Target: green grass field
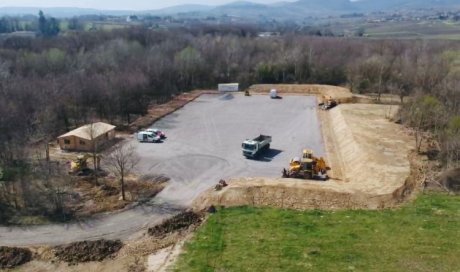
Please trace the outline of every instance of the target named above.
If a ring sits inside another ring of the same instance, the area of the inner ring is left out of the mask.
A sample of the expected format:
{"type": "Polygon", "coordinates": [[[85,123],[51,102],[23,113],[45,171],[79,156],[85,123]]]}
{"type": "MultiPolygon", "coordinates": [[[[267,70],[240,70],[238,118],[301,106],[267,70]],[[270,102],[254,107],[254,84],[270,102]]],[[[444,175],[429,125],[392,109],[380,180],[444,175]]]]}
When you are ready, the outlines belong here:
{"type": "Polygon", "coordinates": [[[187,245],[176,266],[176,271],[450,271],[460,271],[460,196],[450,196],[439,194],[426,194],[420,196],[417,201],[397,210],[369,211],[309,211],[303,212],[299,211],[245,207],[223,209],[210,216],[209,220],[198,230],[194,238],[187,245]]]}

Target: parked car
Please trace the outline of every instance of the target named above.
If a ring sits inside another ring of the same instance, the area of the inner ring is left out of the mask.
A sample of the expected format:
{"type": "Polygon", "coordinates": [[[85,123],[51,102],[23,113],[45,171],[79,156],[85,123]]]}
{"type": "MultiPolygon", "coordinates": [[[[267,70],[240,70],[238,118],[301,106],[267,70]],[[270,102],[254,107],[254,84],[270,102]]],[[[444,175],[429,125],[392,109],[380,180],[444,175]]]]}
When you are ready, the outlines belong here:
{"type": "Polygon", "coordinates": [[[141,131],[137,133],[137,138],[139,142],[159,142],[161,141],[161,137],[156,134],[152,132],[146,131],[141,131]]]}
{"type": "Polygon", "coordinates": [[[156,128],[152,128],[148,129],[145,131],[153,133],[160,137],[161,139],[165,139],[166,137],[165,133],[162,131],[156,128]]]}

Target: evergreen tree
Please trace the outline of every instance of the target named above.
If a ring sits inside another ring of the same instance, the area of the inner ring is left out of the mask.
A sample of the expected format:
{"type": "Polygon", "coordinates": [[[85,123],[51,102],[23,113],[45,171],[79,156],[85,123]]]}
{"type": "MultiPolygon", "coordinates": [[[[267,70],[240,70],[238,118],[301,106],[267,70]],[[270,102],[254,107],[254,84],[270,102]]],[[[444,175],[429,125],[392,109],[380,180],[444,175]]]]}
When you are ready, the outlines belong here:
{"type": "Polygon", "coordinates": [[[45,37],[53,37],[58,35],[60,31],[59,23],[56,19],[52,17],[48,20],[44,15],[43,11],[40,10],[39,15],[39,34],[45,37]]]}

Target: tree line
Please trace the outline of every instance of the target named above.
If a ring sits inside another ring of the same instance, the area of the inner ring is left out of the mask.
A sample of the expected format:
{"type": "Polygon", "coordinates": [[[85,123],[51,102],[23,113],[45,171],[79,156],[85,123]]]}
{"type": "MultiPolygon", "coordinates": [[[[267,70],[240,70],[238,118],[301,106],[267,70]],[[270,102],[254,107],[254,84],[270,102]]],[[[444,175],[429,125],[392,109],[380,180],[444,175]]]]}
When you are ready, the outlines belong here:
{"type": "MultiPolygon", "coordinates": [[[[40,35],[47,36],[47,37],[56,36],[60,31],[60,21],[55,18],[50,16],[46,17],[44,13],[40,10],[38,17],[30,15],[18,16],[6,16],[0,17],[0,34],[17,32],[20,31],[26,31],[35,32],[40,35]]],[[[68,28],[72,29],[77,26],[79,22],[77,18],[72,18],[68,20],[68,28]]]]}
{"type": "MultiPolygon", "coordinates": [[[[19,169],[31,169],[29,164],[24,165],[30,158],[27,143],[38,143],[50,141],[60,134],[94,120],[103,120],[123,128],[137,117],[146,113],[149,106],[166,101],[179,93],[195,89],[215,89],[218,83],[239,82],[243,88],[256,83],[311,83],[349,86],[353,92],[361,93],[374,92],[379,97],[384,93],[396,93],[404,104],[401,120],[418,129],[422,135],[424,131],[431,130],[439,140],[442,160],[447,166],[459,162],[459,139],[460,93],[458,89],[460,76],[458,68],[460,44],[454,41],[386,40],[353,39],[330,37],[315,37],[291,33],[269,38],[257,37],[257,28],[240,26],[197,26],[188,28],[162,29],[151,29],[140,27],[108,31],[70,32],[54,37],[47,35],[33,38],[23,37],[5,37],[0,40],[0,140],[0,167],[4,171],[1,188],[11,193],[12,189],[5,181],[19,181],[27,178],[19,169]],[[415,99],[404,99],[413,94],[415,99]]],[[[46,19],[39,24],[45,29],[53,29],[53,22],[46,19]]],[[[23,173],[33,174],[32,170],[23,173]]]]}

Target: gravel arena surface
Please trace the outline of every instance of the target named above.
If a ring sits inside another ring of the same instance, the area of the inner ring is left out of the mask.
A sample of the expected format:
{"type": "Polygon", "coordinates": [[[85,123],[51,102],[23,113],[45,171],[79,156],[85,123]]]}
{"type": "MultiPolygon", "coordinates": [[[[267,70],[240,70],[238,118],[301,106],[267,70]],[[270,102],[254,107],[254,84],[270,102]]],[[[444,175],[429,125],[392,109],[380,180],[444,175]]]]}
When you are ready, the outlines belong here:
{"type": "Polygon", "coordinates": [[[194,208],[200,210],[210,205],[237,206],[249,205],[299,209],[379,209],[398,206],[415,188],[418,181],[416,164],[421,164],[422,158],[411,158],[411,150],[414,150],[414,140],[403,127],[387,120],[398,112],[398,107],[387,105],[363,104],[342,104],[328,111],[324,111],[320,113],[323,131],[326,141],[328,162],[332,169],[329,173],[331,179],[326,182],[309,181],[292,179],[252,178],[235,178],[228,181],[228,186],[219,191],[209,190],[194,201],[194,208]],[[415,167],[410,167],[413,162],[415,167]]]}
{"type": "Polygon", "coordinates": [[[0,241],[3,246],[42,245],[56,245],[85,240],[110,239],[135,239],[148,227],[158,223],[178,213],[180,208],[189,207],[195,197],[214,185],[221,179],[228,179],[232,177],[266,177],[273,178],[280,177],[282,168],[287,167],[290,159],[295,156],[300,156],[303,148],[309,147],[319,156],[323,156],[325,152],[320,125],[316,110],[317,100],[315,96],[286,96],[282,99],[270,99],[268,95],[255,95],[247,97],[241,94],[226,94],[222,95],[203,95],[184,107],[156,122],[153,126],[164,130],[168,138],[162,143],[138,143],[134,136],[128,143],[135,145],[141,159],[138,169],[142,174],[164,174],[172,179],[166,188],[151,202],[123,212],[98,216],[93,219],[72,223],[20,228],[0,227],[0,241]],[[262,155],[260,160],[248,160],[242,156],[241,144],[245,139],[257,137],[260,133],[273,136],[271,149],[262,155]]]}
{"type": "Polygon", "coordinates": [[[313,96],[287,96],[282,99],[271,99],[266,95],[255,95],[248,97],[238,94],[230,94],[224,95],[203,95],[183,108],[157,122],[153,126],[165,131],[168,138],[162,143],[138,143],[133,140],[142,159],[138,168],[144,173],[152,173],[163,174],[171,178],[167,187],[157,196],[157,200],[179,205],[190,205],[195,197],[218,182],[220,178],[227,179],[234,177],[280,177],[283,166],[287,168],[290,158],[300,156],[303,148],[311,148],[317,156],[324,156],[325,152],[320,126],[316,110],[317,99],[313,96]],[[242,154],[241,145],[244,140],[258,136],[260,134],[269,135],[273,138],[270,149],[257,160],[246,159],[242,154]]]}

